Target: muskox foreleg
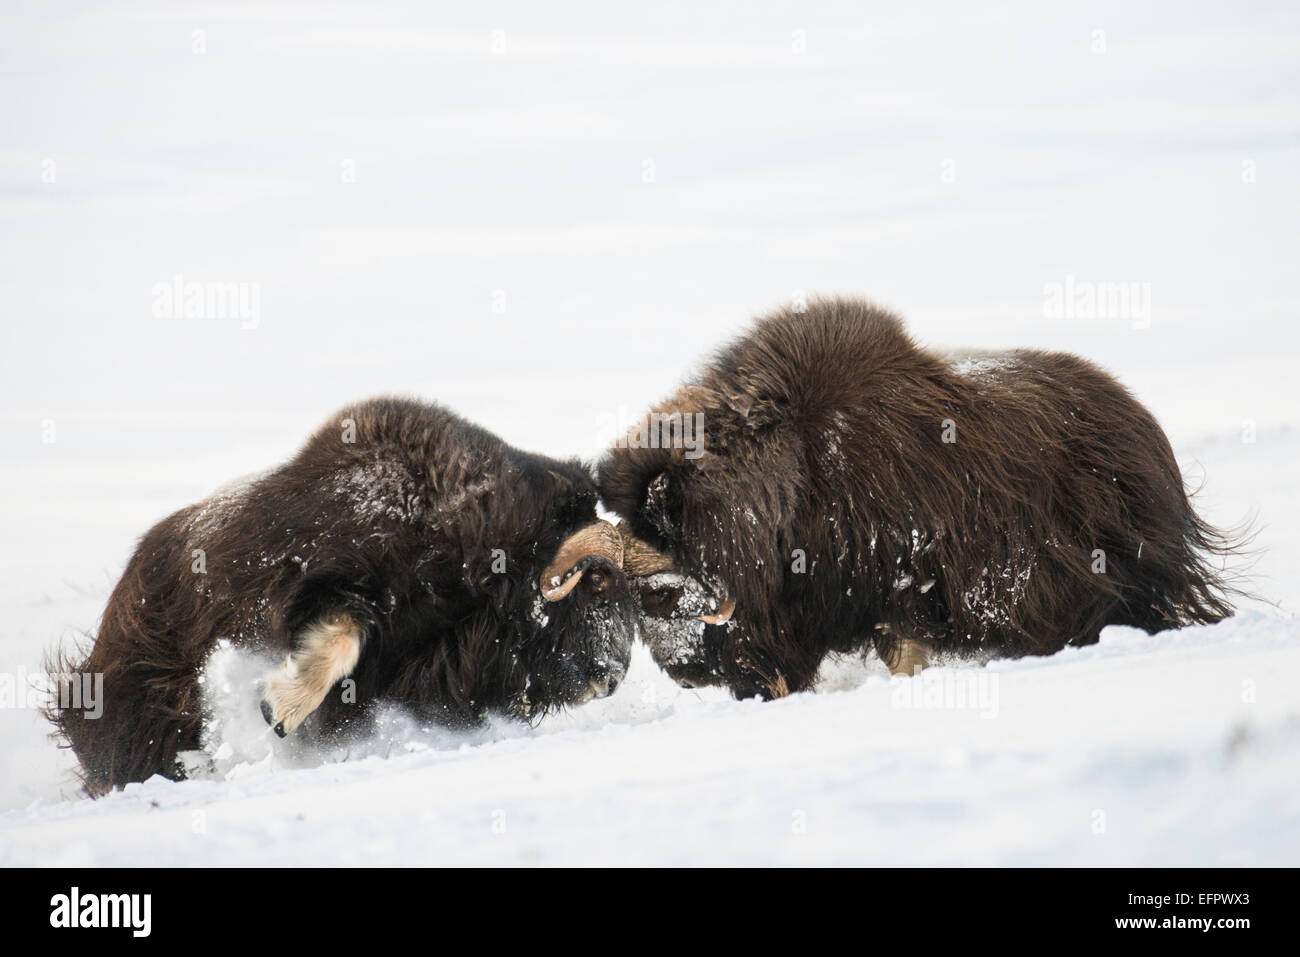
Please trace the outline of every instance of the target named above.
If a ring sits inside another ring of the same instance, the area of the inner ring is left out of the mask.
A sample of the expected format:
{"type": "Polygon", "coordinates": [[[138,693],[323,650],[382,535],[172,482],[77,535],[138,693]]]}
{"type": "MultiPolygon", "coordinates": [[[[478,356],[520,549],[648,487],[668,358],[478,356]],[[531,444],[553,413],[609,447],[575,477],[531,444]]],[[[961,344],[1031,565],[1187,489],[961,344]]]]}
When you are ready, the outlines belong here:
{"type": "Polygon", "coordinates": [[[360,657],[364,632],[352,616],[342,611],[321,616],[304,628],[295,639],[293,652],[267,678],[261,707],[264,718],[281,737],[293,732],[318,707],[335,684],[352,673],[360,657]]]}
{"type": "Polygon", "coordinates": [[[874,639],[875,646],[878,654],[893,675],[913,676],[930,665],[931,648],[927,642],[913,637],[903,636],[885,626],[878,627],[874,639]]]}

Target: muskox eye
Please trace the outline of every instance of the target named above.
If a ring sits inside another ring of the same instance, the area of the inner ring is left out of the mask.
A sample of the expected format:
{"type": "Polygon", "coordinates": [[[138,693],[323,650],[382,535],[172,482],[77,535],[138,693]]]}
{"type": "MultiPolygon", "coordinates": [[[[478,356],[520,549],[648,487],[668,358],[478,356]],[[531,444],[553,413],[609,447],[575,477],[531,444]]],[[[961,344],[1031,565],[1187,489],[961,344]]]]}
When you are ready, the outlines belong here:
{"type": "Polygon", "coordinates": [[[648,614],[659,617],[669,617],[675,613],[684,591],[678,587],[670,587],[648,589],[642,593],[642,608],[648,614]]]}
{"type": "Polygon", "coordinates": [[[602,590],[604,586],[604,578],[600,573],[594,572],[589,575],[589,582],[591,589],[598,592],[602,590]]]}

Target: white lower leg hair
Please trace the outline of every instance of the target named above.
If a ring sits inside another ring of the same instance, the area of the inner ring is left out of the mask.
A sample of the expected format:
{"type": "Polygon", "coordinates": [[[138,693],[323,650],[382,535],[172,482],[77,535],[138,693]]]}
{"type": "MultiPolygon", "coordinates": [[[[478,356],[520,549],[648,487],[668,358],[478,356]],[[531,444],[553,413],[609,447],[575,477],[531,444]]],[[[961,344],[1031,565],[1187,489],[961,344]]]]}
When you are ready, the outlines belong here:
{"type": "Polygon", "coordinates": [[[913,638],[896,638],[890,643],[887,654],[882,657],[891,674],[912,676],[930,665],[929,650],[925,644],[913,638]]]}
{"type": "Polygon", "coordinates": [[[335,684],[350,674],[356,666],[361,652],[362,631],[353,618],[344,612],[319,619],[306,627],[298,637],[295,651],[268,677],[263,708],[264,715],[280,736],[291,733],[317,708],[335,684]]]}

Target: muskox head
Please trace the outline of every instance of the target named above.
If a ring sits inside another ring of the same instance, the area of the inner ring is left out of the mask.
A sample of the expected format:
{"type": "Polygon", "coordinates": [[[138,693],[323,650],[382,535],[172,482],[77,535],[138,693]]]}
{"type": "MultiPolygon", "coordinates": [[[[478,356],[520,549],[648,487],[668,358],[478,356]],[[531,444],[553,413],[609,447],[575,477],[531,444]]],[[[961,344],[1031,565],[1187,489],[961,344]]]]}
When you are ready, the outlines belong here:
{"type": "Polygon", "coordinates": [[[718,537],[717,515],[726,515],[726,504],[732,496],[726,464],[732,456],[726,447],[726,437],[741,430],[747,408],[704,389],[689,386],[636,421],[625,437],[620,438],[601,461],[599,482],[602,502],[625,520],[619,527],[625,538],[625,568],[637,603],[639,632],[658,664],[681,685],[691,687],[721,683],[719,659],[727,625],[735,609],[734,593],[700,549],[706,536],[718,537]]]}
{"type": "Polygon", "coordinates": [[[624,571],[629,580],[636,605],[638,630],[657,664],[683,687],[696,687],[718,683],[716,641],[710,642],[708,626],[723,626],[729,621],[735,609],[735,601],[729,597],[725,583],[713,576],[688,572],[667,555],[633,536],[623,524],[618,529],[624,544],[624,571]]]}
{"type": "Polygon", "coordinates": [[[538,595],[532,616],[541,627],[538,640],[531,643],[530,661],[526,662],[528,679],[520,701],[520,708],[528,714],[552,704],[575,705],[613,693],[626,675],[635,628],[635,603],[623,567],[624,541],[612,523],[598,520],[579,529],[563,541],[537,580],[538,595]]]}

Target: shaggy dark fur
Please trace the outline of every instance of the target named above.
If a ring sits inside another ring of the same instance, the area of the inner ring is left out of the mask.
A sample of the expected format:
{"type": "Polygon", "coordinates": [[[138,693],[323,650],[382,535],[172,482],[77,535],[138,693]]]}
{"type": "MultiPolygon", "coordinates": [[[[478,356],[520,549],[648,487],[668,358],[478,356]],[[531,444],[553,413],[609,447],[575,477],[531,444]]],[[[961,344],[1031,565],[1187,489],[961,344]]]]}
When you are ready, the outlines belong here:
{"type": "Polygon", "coordinates": [[[520,451],[438,406],[381,398],[346,409],[324,424],[292,461],[251,483],[175,513],[145,534],[110,599],[93,646],[83,660],[65,651],[47,665],[52,673],[103,673],[105,706],[99,720],[86,719],[80,710],[53,710],[50,716],[81,761],[87,789],[93,793],[158,773],[175,776],[177,751],[198,748],[203,705],[197,677],[218,640],[283,657],[309,623],[342,613],[363,626],[362,653],[354,671],[355,705],[329,693],[310,720],[318,733],[337,732],[360,719],[379,699],[401,703],[423,718],[453,726],[476,722],[490,709],[526,716],[589,696],[596,683],[611,692],[626,669],[636,613],[616,557],[585,556],[575,572],[591,571],[561,600],[546,602],[539,594],[539,576],[571,534],[595,521],[596,491],[591,473],[578,462],[560,462],[520,451]],[[205,551],[206,573],[195,572],[196,549],[205,551]]]}
{"type": "Polygon", "coordinates": [[[673,633],[663,608],[643,610],[650,647],[672,675],[687,684],[726,684],[737,696],[770,696],[808,688],[827,652],[855,650],[873,641],[884,656],[901,637],[940,651],[1047,655],[1069,644],[1092,643],[1106,624],[1127,624],[1152,632],[1229,617],[1228,589],[1210,561],[1233,548],[1192,510],[1169,442],[1150,413],[1107,373],[1073,355],[1024,350],[991,356],[947,357],[918,348],[894,316],[861,300],[828,300],[770,315],[722,352],[658,411],[704,414],[704,455],[691,459],[668,433],[657,447],[614,448],[598,469],[602,501],[630,525],[631,533],[672,556],[682,570],[736,599],[734,618],[725,626],[684,625],[673,633]]]}

